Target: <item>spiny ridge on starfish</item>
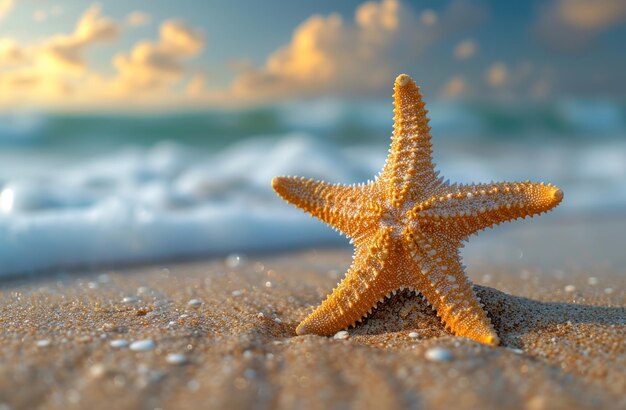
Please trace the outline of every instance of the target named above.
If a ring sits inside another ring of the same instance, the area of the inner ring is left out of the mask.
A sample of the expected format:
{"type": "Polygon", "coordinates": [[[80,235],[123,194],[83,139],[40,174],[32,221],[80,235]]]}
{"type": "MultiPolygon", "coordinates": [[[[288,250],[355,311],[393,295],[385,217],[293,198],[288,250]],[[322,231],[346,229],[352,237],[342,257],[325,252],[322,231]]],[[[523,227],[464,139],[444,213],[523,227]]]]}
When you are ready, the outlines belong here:
{"type": "Polygon", "coordinates": [[[397,291],[408,288],[422,294],[451,332],[487,344],[499,344],[498,336],[464,272],[459,250],[472,234],[503,222],[546,212],[560,203],[563,197],[561,190],[551,184],[524,182],[460,185],[444,182],[434,168],[427,114],[419,89],[410,77],[404,74],[397,77],[394,86],[394,129],[389,156],[382,171],[375,180],[366,184],[348,186],[295,177],[274,177],[272,186],[280,196],[351,238],[355,248],[354,260],[345,277],[320,305],[296,329],[297,334],[331,335],[342,329],[353,325],[367,316],[378,303],[397,291]]]}

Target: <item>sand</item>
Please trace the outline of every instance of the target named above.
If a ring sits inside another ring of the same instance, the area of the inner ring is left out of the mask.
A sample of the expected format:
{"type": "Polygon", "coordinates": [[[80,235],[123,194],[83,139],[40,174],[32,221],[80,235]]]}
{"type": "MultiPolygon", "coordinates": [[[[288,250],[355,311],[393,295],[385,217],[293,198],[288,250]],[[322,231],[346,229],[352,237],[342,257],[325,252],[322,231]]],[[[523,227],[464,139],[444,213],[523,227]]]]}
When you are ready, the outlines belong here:
{"type": "Polygon", "coordinates": [[[490,347],[448,334],[420,297],[403,292],[384,302],[370,318],[339,339],[314,336],[295,337],[294,327],[334,287],[352,257],[346,250],[317,250],[295,253],[129,268],[120,270],[54,274],[0,282],[0,409],[43,408],[188,409],[207,408],[285,409],[386,408],[446,409],[451,408],[599,409],[626,408],[626,319],[624,275],[607,269],[590,274],[583,271],[547,272],[517,267],[469,266],[469,275],[483,286],[476,287],[502,340],[502,346],[490,347]]]}

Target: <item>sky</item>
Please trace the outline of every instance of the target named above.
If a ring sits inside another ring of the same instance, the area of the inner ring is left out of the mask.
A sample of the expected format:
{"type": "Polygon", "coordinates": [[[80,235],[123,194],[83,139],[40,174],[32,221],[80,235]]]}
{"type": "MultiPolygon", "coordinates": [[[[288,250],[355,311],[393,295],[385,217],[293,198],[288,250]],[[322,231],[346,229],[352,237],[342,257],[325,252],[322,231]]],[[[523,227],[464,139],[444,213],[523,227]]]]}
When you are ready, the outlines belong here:
{"type": "Polygon", "coordinates": [[[359,98],[389,97],[394,77],[403,72],[412,75],[428,97],[451,100],[460,99],[626,98],[626,2],[622,0],[554,0],[510,2],[463,0],[401,0],[288,2],[284,1],[170,0],[112,0],[95,4],[84,0],[0,0],[0,109],[9,110],[23,106],[65,110],[136,109],[159,107],[222,107],[271,104],[284,101],[322,97],[359,98]]]}

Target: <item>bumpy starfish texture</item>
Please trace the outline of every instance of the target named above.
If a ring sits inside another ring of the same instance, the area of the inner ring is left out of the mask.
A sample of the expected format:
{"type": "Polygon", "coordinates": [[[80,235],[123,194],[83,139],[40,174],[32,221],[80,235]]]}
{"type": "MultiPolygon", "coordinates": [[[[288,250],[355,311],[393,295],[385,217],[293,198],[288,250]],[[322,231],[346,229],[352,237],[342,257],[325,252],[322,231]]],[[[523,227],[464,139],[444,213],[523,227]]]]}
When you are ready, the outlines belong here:
{"type": "Polygon", "coordinates": [[[351,239],[355,247],[354,260],[345,277],[320,306],[301,322],[296,330],[298,335],[308,334],[331,335],[364,319],[378,303],[396,292],[407,288],[420,293],[435,310],[447,329],[455,334],[487,344],[498,345],[499,338],[464,272],[459,250],[470,235],[503,222],[546,212],[559,204],[563,197],[562,190],[549,184],[522,182],[458,185],[443,180],[434,169],[427,114],[419,89],[410,77],[403,74],[396,78],[394,88],[394,129],[389,156],[383,169],[376,179],[365,184],[347,186],[295,177],[274,177],[271,185],[281,197],[337,229],[351,239]]]}

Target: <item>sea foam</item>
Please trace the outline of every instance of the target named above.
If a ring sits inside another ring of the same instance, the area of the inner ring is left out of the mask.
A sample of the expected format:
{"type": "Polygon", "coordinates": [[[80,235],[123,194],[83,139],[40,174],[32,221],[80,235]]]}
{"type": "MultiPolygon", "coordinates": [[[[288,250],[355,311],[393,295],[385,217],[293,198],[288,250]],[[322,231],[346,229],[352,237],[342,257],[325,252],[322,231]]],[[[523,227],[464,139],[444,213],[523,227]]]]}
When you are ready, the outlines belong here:
{"type": "MultiPolygon", "coordinates": [[[[348,244],[347,240],[323,224],[310,218],[277,197],[271,188],[270,180],[277,175],[299,175],[343,183],[363,182],[374,177],[383,166],[387,150],[386,144],[340,146],[306,134],[288,134],[281,136],[248,139],[213,153],[166,141],[149,147],[125,148],[98,156],[69,161],[65,158],[34,162],[26,155],[0,155],[5,168],[0,185],[0,277],[33,271],[173,260],[181,258],[222,255],[234,252],[265,251],[328,244],[348,244]]],[[[547,146],[500,146],[487,151],[435,142],[435,159],[442,174],[454,181],[463,182],[499,180],[545,180],[561,185],[567,198],[559,209],[562,213],[626,206],[626,146],[622,141],[589,149],[569,145],[547,146]]]]}

